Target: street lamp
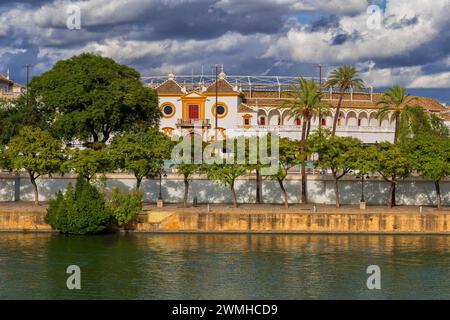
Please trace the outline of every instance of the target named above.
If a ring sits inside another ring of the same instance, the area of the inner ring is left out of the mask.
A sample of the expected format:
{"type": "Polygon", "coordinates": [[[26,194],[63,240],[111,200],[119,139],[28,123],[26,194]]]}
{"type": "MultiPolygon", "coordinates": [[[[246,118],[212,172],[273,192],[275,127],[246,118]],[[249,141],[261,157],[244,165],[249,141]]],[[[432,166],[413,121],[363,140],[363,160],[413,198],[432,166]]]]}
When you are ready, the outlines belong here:
{"type": "Polygon", "coordinates": [[[367,174],[364,174],[360,172],[360,173],[357,174],[356,179],[361,179],[361,192],[360,205],[360,209],[365,209],[365,203],[364,188],[364,184],[365,180],[371,179],[369,178],[371,177],[367,174]]]}
{"type": "Polygon", "coordinates": [[[162,194],[162,177],[167,178],[167,176],[166,172],[162,167],[159,172],[159,192],[158,201],[163,201],[162,194]]]}

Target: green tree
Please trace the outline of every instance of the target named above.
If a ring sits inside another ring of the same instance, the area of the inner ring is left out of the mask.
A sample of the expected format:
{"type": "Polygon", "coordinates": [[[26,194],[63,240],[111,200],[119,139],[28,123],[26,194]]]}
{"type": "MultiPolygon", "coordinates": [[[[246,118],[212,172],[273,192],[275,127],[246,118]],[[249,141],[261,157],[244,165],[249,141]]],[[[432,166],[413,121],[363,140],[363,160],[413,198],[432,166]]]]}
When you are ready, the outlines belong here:
{"type": "Polygon", "coordinates": [[[28,104],[27,102],[26,95],[20,95],[17,99],[11,100],[0,100],[0,143],[4,144],[8,144],[12,137],[18,134],[21,128],[28,126],[38,127],[44,130],[48,130],[50,118],[48,113],[43,105],[39,100],[34,98],[33,92],[29,92],[30,98],[28,104]]]}
{"type": "Polygon", "coordinates": [[[284,185],[284,181],[288,174],[288,171],[293,167],[304,162],[304,154],[301,154],[295,142],[290,139],[286,138],[279,138],[279,150],[278,169],[276,174],[269,176],[270,179],[278,181],[281,190],[283,194],[285,207],[289,207],[288,196],[284,185]]]}
{"type": "Polygon", "coordinates": [[[111,158],[117,168],[121,169],[134,175],[136,179],[136,189],[140,189],[141,183],[144,177],[151,178],[156,176],[162,167],[165,159],[169,159],[172,144],[169,138],[157,130],[153,128],[144,133],[131,133],[115,136],[109,148],[111,158]]]}
{"type": "Polygon", "coordinates": [[[336,108],[333,122],[332,135],[334,136],[336,132],[336,129],[342,103],[345,93],[352,89],[362,89],[364,85],[363,80],[359,76],[357,70],[352,66],[348,65],[344,65],[331,72],[325,84],[326,87],[335,88],[339,88],[339,98],[338,103],[336,108]]]}
{"type": "Polygon", "coordinates": [[[85,53],[66,60],[57,62],[53,68],[40,76],[34,77],[30,83],[30,88],[39,99],[51,113],[54,118],[52,126],[55,132],[64,139],[70,140],[75,138],[82,140],[107,142],[111,135],[125,132],[140,131],[158,124],[160,116],[156,91],[144,87],[140,80],[140,74],[135,70],[127,66],[118,64],[114,60],[89,53],[85,53]]]}
{"type": "Polygon", "coordinates": [[[375,146],[369,147],[368,151],[371,159],[374,170],[382,176],[384,180],[390,183],[389,193],[387,199],[387,206],[391,208],[396,205],[396,187],[399,181],[399,180],[407,178],[410,174],[412,169],[412,165],[404,150],[398,145],[387,142],[383,142],[375,146]]]}
{"type": "Polygon", "coordinates": [[[61,233],[74,234],[94,234],[102,232],[106,230],[111,226],[112,220],[112,211],[106,204],[104,197],[97,189],[81,176],[79,175],[74,192],[72,184],[69,185],[65,194],[60,191],[57,194],[55,199],[50,200],[45,218],[45,222],[51,225],[53,229],[59,230],[61,233]]]}
{"type": "Polygon", "coordinates": [[[171,159],[175,162],[171,165],[177,170],[177,172],[183,176],[184,189],[183,206],[188,208],[188,201],[190,182],[194,174],[200,173],[202,168],[202,164],[196,163],[195,158],[196,157],[195,153],[197,152],[198,156],[202,155],[205,145],[199,136],[193,134],[190,138],[186,137],[178,143],[185,148],[183,151],[188,153],[186,157],[180,157],[180,159],[171,159]]]}
{"type": "Polygon", "coordinates": [[[414,169],[420,173],[425,177],[432,180],[435,184],[436,196],[436,204],[439,210],[442,206],[440,187],[440,181],[450,174],[450,141],[448,138],[444,138],[431,134],[422,134],[412,140],[405,146],[406,150],[414,169]]]}
{"type": "MultiPolygon", "coordinates": [[[[283,102],[283,106],[289,108],[294,116],[302,119],[302,126],[300,142],[300,152],[305,155],[306,151],[305,143],[307,138],[307,131],[308,125],[314,115],[318,114],[319,110],[323,110],[328,108],[328,104],[321,100],[323,95],[318,84],[313,80],[306,80],[303,78],[298,79],[298,84],[290,86],[288,91],[289,99],[287,99],[283,102]]],[[[302,185],[301,198],[302,203],[307,203],[307,192],[306,188],[307,184],[306,169],[305,161],[301,166],[302,185]]]]}
{"type": "Polygon", "coordinates": [[[142,211],[143,205],[143,194],[140,190],[135,189],[128,193],[121,192],[119,188],[116,187],[111,190],[110,200],[106,203],[111,210],[114,218],[116,222],[119,226],[123,226],[132,221],[136,219],[137,215],[142,211]]]}
{"type": "Polygon", "coordinates": [[[319,158],[316,162],[317,167],[330,169],[333,177],[334,182],[335,200],[336,208],[340,208],[339,180],[347,174],[354,168],[361,149],[361,141],[352,137],[346,137],[334,136],[329,131],[323,130],[324,131],[319,131],[310,136],[308,143],[309,150],[318,154],[319,158]]]}
{"type": "Polygon", "coordinates": [[[17,171],[25,169],[28,174],[34,190],[35,200],[35,204],[39,206],[39,198],[38,187],[36,181],[39,177],[45,174],[50,174],[59,171],[63,158],[62,144],[48,132],[37,128],[27,127],[23,127],[16,136],[12,138],[5,151],[6,156],[11,169],[17,171]]]}
{"type": "Polygon", "coordinates": [[[227,155],[227,161],[223,163],[204,164],[202,167],[202,172],[206,173],[209,179],[217,181],[221,184],[229,187],[231,192],[234,207],[238,208],[237,198],[235,188],[235,183],[237,178],[244,175],[248,173],[248,165],[243,160],[243,163],[238,163],[240,162],[237,155],[237,139],[230,139],[226,141],[226,147],[232,144],[236,147],[230,148],[233,152],[227,155]]]}
{"type": "MultiPolygon", "coordinates": [[[[395,128],[394,139],[394,143],[397,143],[401,131],[403,137],[416,133],[422,125],[427,125],[426,115],[420,106],[414,105],[410,105],[417,99],[406,94],[405,88],[401,86],[394,86],[386,90],[381,98],[376,101],[376,105],[381,105],[381,109],[377,112],[377,116],[380,121],[386,116],[393,113],[395,121],[394,124],[395,128]]],[[[429,130],[429,127],[425,128],[429,130]]]]}
{"type": "Polygon", "coordinates": [[[77,148],[78,149],[68,150],[68,160],[63,163],[62,168],[63,172],[73,171],[84,177],[88,181],[95,180],[97,172],[98,173],[104,174],[112,169],[112,165],[111,160],[105,149],[103,150],[85,149],[81,150],[77,148]]]}

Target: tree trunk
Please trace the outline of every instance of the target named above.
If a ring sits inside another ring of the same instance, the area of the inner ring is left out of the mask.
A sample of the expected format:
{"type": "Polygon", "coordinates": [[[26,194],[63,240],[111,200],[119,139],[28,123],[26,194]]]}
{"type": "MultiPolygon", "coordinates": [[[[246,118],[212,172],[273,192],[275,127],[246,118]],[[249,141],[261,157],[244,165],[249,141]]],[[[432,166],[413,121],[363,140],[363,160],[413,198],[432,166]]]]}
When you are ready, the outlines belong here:
{"type": "Polygon", "coordinates": [[[184,179],[184,194],[183,205],[186,209],[188,206],[188,200],[189,184],[189,180],[185,178],[184,179]]]}
{"type": "Polygon", "coordinates": [[[234,187],[234,183],[235,182],[231,183],[230,187],[232,195],[233,203],[235,208],[239,207],[238,206],[237,198],[236,193],[234,187]]]}
{"type": "Polygon", "coordinates": [[[395,198],[396,188],[396,184],[395,182],[391,182],[390,188],[388,196],[387,203],[388,208],[391,208],[395,206],[396,204],[395,198]]]}
{"type": "MultiPolygon", "coordinates": [[[[306,178],[306,159],[301,165],[301,181],[302,179],[301,186],[301,202],[303,203],[307,203],[307,192],[306,187],[307,183],[306,178]]],[[[302,155],[305,155],[306,151],[305,146],[307,124],[305,120],[305,117],[303,117],[304,120],[302,124],[302,134],[300,144],[300,151],[302,155]]]]}
{"type": "Polygon", "coordinates": [[[139,192],[141,184],[143,178],[141,177],[136,177],[136,190],[138,190],[139,192]]]}
{"type": "Polygon", "coordinates": [[[259,169],[256,169],[256,204],[260,204],[261,202],[261,178],[260,174],[259,169]]]}
{"type": "Polygon", "coordinates": [[[289,206],[288,200],[288,196],[284,186],[283,184],[283,180],[281,179],[277,179],[279,183],[280,187],[284,197],[284,204],[287,209],[289,206]]]}
{"type": "Polygon", "coordinates": [[[306,139],[308,138],[310,134],[311,124],[311,120],[310,118],[308,119],[307,130],[305,138],[306,139]]]}
{"type": "MultiPolygon", "coordinates": [[[[342,92],[341,91],[338,103],[335,114],[333,122],[332,135],[333,136],[335,136],[336,128],[337,128],[337,124],[340,112],[340,108],[342,103],[344,93],[342,92]]],[[[321,121],[321,119],[318,120],[321,121]]],[[[320,124],[321,126],[321,123],[320,124]]]]}
{"type": "Polygon", "coordinates": [[[440,186],[439,181],[435,181],[436,197],[436,204],[438,209],[441,209],[442,207],[441,197],[440,186]]]}
{"type": "Polygon", "coordinates": [[[30,180],[33,187],[34,193],[34,203],[37,207],[39,204],[39,199],[38,188],[35,177],[31,174],[29,174],[30,176],[30,180]]]}
{"type": "Polygon", "coordinates": [[[91,132],[94,142],[98,142],[99,140],[99,138],[97,132],[93,131],[91,131],[91,132]]]}
{"type": "Polygon", "coordinates": [[[398,139],[399,131],[399,116],[400,118],[399,112],[395,112],[395,127],[394,140],[394,144],[397,143],[398,139]]]}
{"type": "Polygon", "coordinates": [[[340,196],[339,192],[338,179],[337,179],[335,174],[333,174],[334,180],[334,184],[335,200],[335,204],[336,208],[340,208],[340,196]]]}
{"type": "Polygon", "coordinates": [[[104,134],[103,132],[103,137],[102,142],[106,143],[108,140],[110,136],[110,133],[109,132],[105,132],[104,134]]]}

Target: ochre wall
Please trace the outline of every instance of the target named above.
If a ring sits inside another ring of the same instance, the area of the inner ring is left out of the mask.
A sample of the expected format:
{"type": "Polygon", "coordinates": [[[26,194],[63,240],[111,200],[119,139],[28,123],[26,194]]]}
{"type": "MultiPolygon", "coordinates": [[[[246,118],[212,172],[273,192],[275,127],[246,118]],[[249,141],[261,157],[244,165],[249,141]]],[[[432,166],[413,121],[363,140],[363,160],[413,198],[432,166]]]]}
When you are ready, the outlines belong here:
{"type": "MultiPolygon", "coordinates": [[[[337,214],[315,213],[276,213],[260,214],[256,213],[246,214],[229,213],[225,214],[217,213],[177,213],[169,214],[161,220],[135,224],[134,229],[141,232],[245,232],[328,233],[442,233],[450,234],[450,213],[387,213],[380,214],[360,213],[341,213],[337,214]]],[[[0,231],[50,231],[51,227],[44,222],[44,212],[29,212],[25,213],[11,212],[0,212],[0,231]]]]}
{"type": "Polygon", "coordinates": [[[159,223],[142,223],[137,225],[137,231],[160,231],[164,232],[177,231],[219,232],[223,231],[238,232],[297,232],[326,233],[407,233],[450,233],[450,214],[442,213],[425,214],[415,213],[356,214],[352,213],[329,214],[323,213],[284,213],[262,214],[231,214],[209,213],[175,213],[159,223]]]}
{"type": "Polygon", "coordinates": [[[21,213],[12,211],[10,212],[6,211],[2,211],[0,214],[0,231],[50,231],[51,227],[44,222],[44,212],[31,212],[21,213]]]}

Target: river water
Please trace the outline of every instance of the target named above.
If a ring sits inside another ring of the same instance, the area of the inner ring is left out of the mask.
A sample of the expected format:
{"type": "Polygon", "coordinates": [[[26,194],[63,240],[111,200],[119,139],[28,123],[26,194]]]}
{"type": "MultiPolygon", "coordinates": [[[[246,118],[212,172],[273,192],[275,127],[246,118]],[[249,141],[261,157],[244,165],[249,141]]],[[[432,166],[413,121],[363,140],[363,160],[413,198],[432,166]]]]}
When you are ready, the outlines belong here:
{"type": "Polygon", "coordinates": [[[0,237],[0,299],[384,299],[450,299],[450,236],[354,235],[262,235],[204,234],[123,234],[96,236],[65,236],[53,234],[36,234],[2,233],[0,237]],[[67,277],[66,270],[69,265],[78,265],[81,271],[81,290],[68,290],[66,284],[67,277]],[[369,290],[365,282],[369,276],[366,272],[369,265],[378,265],[381,271],[381,289],[369,290]]]}

